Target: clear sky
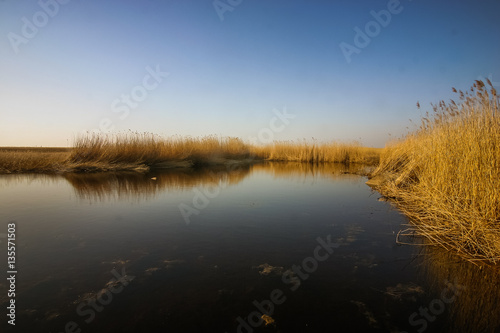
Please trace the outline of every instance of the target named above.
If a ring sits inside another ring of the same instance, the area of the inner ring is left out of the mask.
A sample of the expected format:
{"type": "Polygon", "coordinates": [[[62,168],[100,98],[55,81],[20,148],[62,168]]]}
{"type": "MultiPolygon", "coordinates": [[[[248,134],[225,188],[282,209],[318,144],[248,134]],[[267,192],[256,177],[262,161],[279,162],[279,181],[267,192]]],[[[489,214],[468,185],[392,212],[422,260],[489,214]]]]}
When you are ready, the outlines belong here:
{"type": "Polygon", "coordinates": [[[451,87],[466,89],[479,77],[488,77],[500,85],[500,1],[447,1],[413,0],[392,1],[206,0],[149,1],[45,0],[40,1],[0,0],[0,146],[66,146],[83,131],[145,131],[165,135],[207,135],[236,136],[246,139],[266,135],[278,140],[299,139],[358,141],[369,146],[381,147],[392,137],[398,137],[411,128],[409,119],[418,120],[430,103],[453,97],[451,87]],[[286,119],[287,124],[272,119],[285,111],[295,117],[286,119]],[[415,105],[418,100],[423,107],[419,112],[415,105]]]}

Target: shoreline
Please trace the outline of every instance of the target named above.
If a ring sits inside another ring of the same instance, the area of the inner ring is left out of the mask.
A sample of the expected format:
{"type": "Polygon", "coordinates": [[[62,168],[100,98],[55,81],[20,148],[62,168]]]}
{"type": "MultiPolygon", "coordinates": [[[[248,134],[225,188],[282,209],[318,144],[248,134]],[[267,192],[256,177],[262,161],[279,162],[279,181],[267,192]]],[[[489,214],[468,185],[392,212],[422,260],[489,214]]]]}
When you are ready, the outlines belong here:
{"type": "Polygon", "coordinates": [[[192,160],[172,161],[166,161],[151,165],[141,164],[128,164],[124,163],[118,164],[100,163],[98,162],[94,163],[90,162],[78,164],[66,163],[59,164],[48,167],[36,169],[4,170],[0,169],[0,175],[8,175],[13,174],[17,175],[24,174],[83,174],[127,172],[141,173],[145,173],[163,170],[195,170],[201,168],[208,168],[212,167],[217,168],[224,167],[230,169],[235,167],[246,166],[269,162],[276,163],[294,163],[320,165],[323,164],[332,164],[348,166],[363,166],[367,170],[361,172],[353,173],[362,176],[368,176],[378,165],[355,162],[348,163],[340,162],[315,162],[262,159],[257,158],[253,159],[244,159],[240,160],[232,159],[223,159],[219,158],[211,161],[196,162],[192,160]]]}
{"type": "Polygon", "coordinates": [[[227,138],[207,137],[195,139],[165,139],[132,133],[127,136],[106,137],[97,135],[77,140],[75,148],[9,147],[0,147],[0,174],[45,173],[81,173],[129,171],[142,172],[158,169],[191,168],[211,166],[221,166],[246,165],[268,161],[279,162],[328,163],[378,165],[383,148],[369,148],[354,144],[326,143],[275,142],[266,146],[256,146],[248,145],[236,138],[227,138]]]}

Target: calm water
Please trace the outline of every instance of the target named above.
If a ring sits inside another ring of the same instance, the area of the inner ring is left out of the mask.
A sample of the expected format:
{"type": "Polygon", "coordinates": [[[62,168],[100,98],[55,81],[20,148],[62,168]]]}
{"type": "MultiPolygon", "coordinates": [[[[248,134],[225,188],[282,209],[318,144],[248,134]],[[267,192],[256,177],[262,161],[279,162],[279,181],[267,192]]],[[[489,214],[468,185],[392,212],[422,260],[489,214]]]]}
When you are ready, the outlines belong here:
{"type": "MultiPolygon", "coordinates": [[[[366,178],[349,174],[341,167],[292,164],[266,164],[248,167],[152,172],[148,174],[104,174],[53,176],[41,175],[0,175],[0,240],[5,254],[7,223],[16,223],[16,327],[8,325],[5,313],[0,326],[2,332],[123,332],[387,332],[493,331],[499,325],[499,274],[461,261],[435,249],[395,244],[396,234],[408,221],[364,184],[366,178]]],[[[5,312],[8,305],[8,280],[0,281],[0,302],[5,312]]],[[[0,266],[6,275],[7,257],[3,255],[0,266]]]]}

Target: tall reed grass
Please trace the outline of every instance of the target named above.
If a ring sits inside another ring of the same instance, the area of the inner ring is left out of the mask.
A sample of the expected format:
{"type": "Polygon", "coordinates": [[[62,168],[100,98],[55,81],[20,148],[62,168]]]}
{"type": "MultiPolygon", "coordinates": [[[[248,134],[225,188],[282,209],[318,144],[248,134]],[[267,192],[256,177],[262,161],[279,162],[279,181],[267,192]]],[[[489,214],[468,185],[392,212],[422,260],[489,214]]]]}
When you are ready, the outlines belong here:
{"type": "Polygon", "coordinates": [[[363,147],[358,142],[348,143],[340,143],[336,142],[326,143],[311,143],[304,141],[277,141],[272,144],[261,147],[254,147],[255,154],[261,158],[268,160],[277,161],[320,163],[342,163],[346,164],[353,163],[361,163],[371,165],[376,165],[379,161],[380,153],[382,149],[363,147]]]}
{"type": "Polygon", "coordinates": [[[337,143],[279,142],[263,146],[248,145],[238,138],[210,136],[198,138],[176,136],[165,138],[149,133],[128,132],[120,134],[90,134],[76,138],[73,147],[67,151],[55,153],[43,150],[29,151],[0,151],[0,173],[17,172],[79,172],[116,171],[146,171],[152,168],[184,167],[249,163],[265,160],[316,163],[360,163],[377,165],[381,149],[363,147],[356,143],[346,144],[337,143]]]}
{"type": "Polygon", "coordinates": [[[244,160],[250,156],[249,148],[239,138],[221,138],[214,136],[195,138],[170,137],[166,139],[154,134],[129,132],[125,134],[115,135],[94,134],[77,138],[69,161],[77,169],[79,165],[88,168],[90,164],[96,167],[104,165],[113,166],[117,168],[131,169],[134,164],[138,168],[177,166],[185,166],[219,164],[229,160],[244,160]]]}
{"type": "Polygon", "coordinates": [[[315,143],[287,141],[283,142],[276,142],[263,146],[255,146],[244,143],[240,138],[221,138],[213,136],[198,138],[190,138],[174,137],[165,139],[149,133],[129,133],[124,135],[107,136],[103,135],[91,135],[77,139],[70,161],[74,163],[107,163],[113,165],[128,164],[143,165],[150,167],[221,164],[231,161],[256,161],[260,160],[306,162],[313,163],[335,162],[348,164],[353,163],[377,164],[381,149],[363,147],[356,143],[347,144],[335,143],[315,143]]]}
{"type": "Polygon", "coordinates": [[[469,91],[465,92],[453,90],[458,96],[458,103],[452,100],[448,103],[442,101],[437,105],[433,105],[433,113],[423,118],[419,129],[402,140],[387,147],[382,154],[380,164],[372,176],[385,178],[378,189],[381,193],[394,199],[398,206],[410,219],[412,223],[404,234],[425,236],[434,245],[438,245],[456,252],[469,260],[486,260],[492,263],[498,263],[500,259],[500,116],[498,108],[499,100],[497,93],[488,80],[488,87],[481,81],[477,81],[469,91]]]}
{"type": "Polygon", "coordinates": [[[56,172],[64,169],[67,159],[70,154],[69,149],[59,148],[0,148],[0,173],[38,172],[56,172]]]}

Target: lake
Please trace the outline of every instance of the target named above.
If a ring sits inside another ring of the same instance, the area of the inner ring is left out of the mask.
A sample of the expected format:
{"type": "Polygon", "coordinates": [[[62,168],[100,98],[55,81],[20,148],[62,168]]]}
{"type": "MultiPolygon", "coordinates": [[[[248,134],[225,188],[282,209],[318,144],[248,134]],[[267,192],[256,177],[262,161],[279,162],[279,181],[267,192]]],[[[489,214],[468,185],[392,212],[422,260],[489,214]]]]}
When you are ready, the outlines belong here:
{"type": "MultiPolygon", "coordinates": [[[[2,279],[0,301],[4,310],[15,298],[15,326],[8,324],[9,316],[3,316],[1,332],[386,332],[499,331],[500,287],[498,271],[463,262],[445,251],[429,247],[396,244],[397,233],[409,222],[388,202],[379,200],[380,195],[365,185],[367,178],[354,174],[363,172],[363,168],[327,164],[264,163],[256,165],[153,171],[146,174],[122,173],[48,175],[0,175],[0,240],[5,251],[9,224],[15,225],[15,297],[7,296],[12,280],[2,279]]],[[[1,266],[7,273],[7,256],[3,255],[1,266]]],[[[411,238],[404,241],[422,243],[411,238]]]]}

